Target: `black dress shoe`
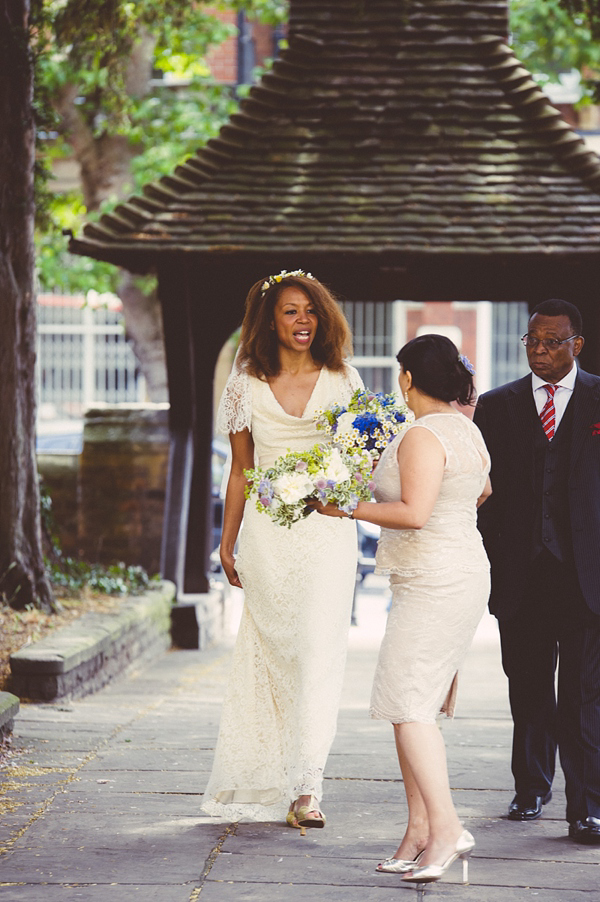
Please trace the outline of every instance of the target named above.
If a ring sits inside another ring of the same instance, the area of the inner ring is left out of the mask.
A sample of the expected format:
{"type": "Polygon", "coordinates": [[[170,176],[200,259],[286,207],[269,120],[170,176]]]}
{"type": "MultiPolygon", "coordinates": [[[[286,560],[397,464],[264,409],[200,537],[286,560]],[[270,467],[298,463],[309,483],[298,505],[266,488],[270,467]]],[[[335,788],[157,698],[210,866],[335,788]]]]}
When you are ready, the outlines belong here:
{"type": "Polygon", "coordinates": [[[600,845],[600,818],[589,816],[584,821],[578,820],[569,824],[569,830],[568,835],[573,841],[589,845],[600,845]]]}
{"type": "Polygon", "coordinates": [[[537,819],[541,816],[542,810],[542,806],[550,801],[552,797],[552,792],[550,791],[544,796],[539,796],[521,793],[516,794],[509,806],[508,813],[508,818],[512,820],[523,821],[529,821],[537,819]]]}

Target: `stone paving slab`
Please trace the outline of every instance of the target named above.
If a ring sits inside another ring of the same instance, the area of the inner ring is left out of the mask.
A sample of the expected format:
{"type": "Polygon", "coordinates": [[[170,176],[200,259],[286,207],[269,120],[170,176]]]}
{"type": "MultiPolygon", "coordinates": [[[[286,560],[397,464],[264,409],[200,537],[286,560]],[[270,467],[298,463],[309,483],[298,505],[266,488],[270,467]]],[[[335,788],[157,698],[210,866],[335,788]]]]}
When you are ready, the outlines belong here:
{"type": "MultiPolygon", "coordinates": [[[[63,848],[55,842],[51,850],[40,850],[36,847],[11,852],[2,866],[2,882],[25,882],[27,886],[54,882],[63,884],[79,882],[105,884],[115,883],[119,884],[144,883],[169,885],[197,881],[202,866],[193,854],[194,846],[186,847],[187,856],[178,850],[176,854],[162,852],[158,846],[153,849],[139,849],[134,841],[128,844],[128,854],[124,856],[122,847],[116,849],[99,846],[94,849],[75,849],[71,846],[63,848]]],[[[20,897],[27,900],[27,892],[20,897]]]]}
{"type": "MultiPolygon", "coordinates": [[[[160,760],[157,759],[156,749],[138,748],[132,743],[131,747],[125,746],[105,748],[99,751],[94,761],[90,763],[88,770],[121,770],[125,767],[130,770],[140,772],[161,770],[194,772],[198,781],[198,768],[199,750],[192,748],[164,749],[160,760]]],[[[207,770],[209,765],[207,758],[207,770]]]]}
{"type": "Polygon", "coordinates": [[[54,902],[137,902],[188,902],[194,886],[184,884],[158,885],[108,884],[104,883],[87,885],[81,883],[61,884],[44,883],[39,885],[29,884],[4,884],[0,882],[0,902],[54,902]]]}
{"type": "Polygon", "coordinates": [[[98,744],[99,739],[103,741],[106,735],[106,729],[100,729],[93,731],[88,728],[80,728],[76,725],[71,725],[43,723],[29,721],[21,724],[20,717],[15,728],[16,741],[14,747],[26,749],[30,747],[31,739],[40,742],[56,742],[65,748],[74,751],[88,749],[98,744]]]}
{"type": "Polygon", "coordinates": [[[149,792],[198,794],[204,784],[207,775],[202,779],[197,772],[171,771],[166,767],[162,770],[139,772],[134,770],[108,771],[104,769],[93,770],[89,767],[80,773],[76,784],[72,784],[71,791],[76,794],[82,793],[87,794],[89,790],[98,791],[98,784],[102,784],[102,793],[107,794],[113,791],[137,793],[141,791],[149,792]]]}
{"type": "Polygon", "coordinates": [[[166,816],[160,819],[120,814],[118,818],[105,812],[96,814],[93,818],[83,818],[81,813],[62,817],[58,829],[52,817],[41,817],[31,824],[26,832],[13,846],[15,859],[24,851],[35,851],[38,859],[51,847],[53,854],[60,856],[62,850],[71,848],[90,854],[102,849],[118,853],[126,841],[131,855],[150,853],[157,855],[160,861],[165,856],[180,855],[191,858],[197,867],[199,856],[203,853],[202,862],[207,857],[223,832],[221,825],[200,823],[199,818],[166,816]]]}
{"type": "MultiPolygon", "coordinates": [[[[452,776],[452,786],[458,788],[502,789],[512,780],[506,750],[482,748],[475,754],[470,753],[466,756],[463,749],[452,750],[448,755],[448,763],[452,776]]],[[[392,757],[392,749],[385,755],[373,752],[349,754],[331,754],[328,760],[327,773],[332,778],[358,779],[368,776],[391,780],[398,778],[398,764],[392,757]]]]}
{"type": "MultiPolygon", "coordinates": [[[[210,880],[232,881],[236,883],[288,883],[314,887],[338,886],[359,887],[373,886],[376,881],[379,886],[393,887],[398,891],[409,891],[415,896],[415,887],[406,885],[399,875],[386,875],[374,873],[374,862],[370,860],[335,858],[324,861],[305,857],[271,861],[241,856],[221,857],[211,871],[210,880]]],[[[473,858],[469,872],[471,886],[525,888],[523,880],[529,890],[563,889],[563,894],[572,890],[574,880],[579,889],[589,893],[598,891],[598,865],[577,865],[548,862],[523,864],[518,872],[503,862],[473,858]]],[[[458,861],[431,891],[431,898],[437,898],[439,889],[450,885],[462,885],[462,869],[458,861]]]]}
{"type": "MultiPolygon", "coordinates": [[[[241,885],[237,883],[214,883],[209,880],[203,885],[201,902],[304,902],[308,899],[325,899],[329,902],[346,902],[350,899],[362,902],[418,902],[415,889],[407,886],[393,887],[355,887],[328,885],[327,888],[302,885],[276,884],[241,885]]],[[[570,891],[566,897],[563,890],[539,890],[527,888],[487,887],[482,897],[482,887],[443,884],[428,887],[424,896],[427,902],[436,902],[440,900],[460,900],[464,902],[547,902],[596,902],[588,892],[570,891]]]]}
{"type": "Polygon", "coordinates": [[[115,791],[108,794],[88,794],[80,796],[70,793],[59,794],[54,801],[52,808],[53,812],[62,819],[73,814],[80,818],[89,816],[95,819],[103,817],[121,819],[133,818],[147,820],[151,823],[159,823],[165,820],[184,817],[198,822],[209,823],[208,819],[202,820],[198,814],[200,795],[191,796],[187,794],[141,792],[137,793],[122,793],[115,791]]]}
{"type": "MultiPolygon", "coordinates": [[[[350,826],[343,817],[330,817],[326,831],[308,831],[305,838],[278,825],[262,825],[238,824],[235,835],[228,837],[222,852],[268,857],[296,856],[307,854],[313,857],[369,858],[375,864],[394,851],[399,837],[398,828],[404,825],[404,820],[393,821],[387,818],[385,811],[380,818],[375,810],[350,826]]],[[[467,818],[464,825],[477,836],[476,858],[525,861],[532,857],[539,861],[570,862],[600,867],[597,849],[576,845],[567,839],[561,821],[550,821],[535,831],[532,825],[521,826],[504,820],[467,818]]],[[[350,815],[352,806],[347,806],[350,815]]]]}
{"type": "Polygon", "coordinates": [[[110,724],[112,728],[119,723],[125,723],[138,711],[139,703],[126,702],[120,698],[118,706],[114,707],[112,714],[110,709],[91,706],[84,711],[80,710],[71,702],[71,706],[44,704],[26,704],[23,708],[19,722],[22,727],[25,723],[40,724],[47,723],[55,726],[62,723],[71,724],[77,728],[104,732],[104,724],[110,724]]]}

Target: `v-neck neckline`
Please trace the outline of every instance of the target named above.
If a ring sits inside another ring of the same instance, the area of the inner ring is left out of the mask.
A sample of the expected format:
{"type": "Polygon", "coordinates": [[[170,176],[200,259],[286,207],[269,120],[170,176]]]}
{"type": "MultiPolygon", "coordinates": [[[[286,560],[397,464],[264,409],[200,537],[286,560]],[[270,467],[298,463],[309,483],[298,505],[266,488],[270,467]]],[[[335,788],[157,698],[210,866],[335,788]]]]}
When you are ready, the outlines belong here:
{"type": "Polygon", "coordinates": [[[271,386],[268,381],[265,383],[273,399],[282,412],[287,416],[297,420],[300,420],[304,418],[309,407],[321,378],[323,372],[326,367],[322,366],[319,373],[303,411],[300,416],[288,413],[283,407],[277,398],[271,386]]]}

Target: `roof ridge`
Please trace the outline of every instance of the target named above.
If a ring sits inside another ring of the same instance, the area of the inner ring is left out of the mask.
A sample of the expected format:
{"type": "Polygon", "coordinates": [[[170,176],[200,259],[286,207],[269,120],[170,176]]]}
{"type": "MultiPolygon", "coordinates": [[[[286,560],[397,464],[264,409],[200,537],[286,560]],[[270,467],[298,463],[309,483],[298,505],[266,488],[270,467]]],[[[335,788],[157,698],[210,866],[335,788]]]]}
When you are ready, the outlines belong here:
{"type": "Polygon", "coordinates": [[[545,134],[549,142],[549,147],[566,167],[594,190],[600,192],[600,158],[592,149],[587,147],[583,138],[575,132],[556,108],[515,55],[511,47],[494,35],[483,35],[474,39],[476,44],[489,48],[489,56],[499,58],[498,66],[489,68],[515,109],[526,119],[535,126],[538,133],[545,134]]]}

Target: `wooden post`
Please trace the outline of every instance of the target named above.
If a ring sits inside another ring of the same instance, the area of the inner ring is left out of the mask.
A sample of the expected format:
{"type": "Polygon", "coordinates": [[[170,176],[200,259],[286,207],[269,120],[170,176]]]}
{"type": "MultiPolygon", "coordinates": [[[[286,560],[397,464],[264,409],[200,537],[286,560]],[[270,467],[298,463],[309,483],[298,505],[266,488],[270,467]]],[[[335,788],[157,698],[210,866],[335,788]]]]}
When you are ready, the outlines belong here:
{"type": "Polygon", "coordinates": [[[161,556],[161,572],[164,578],[174,582],[180,592],[184,590],[185,554],[188,516],[193,464],[193,437],[192,433],[194,394],[191,339],[184,269],[175,262],[168,266],[161,267],[159,275],[159,295],[161,300],[164,329],[170,402],[169,419],[170,447],[161,556]]]}
{"type": "Polygon", "coordinates": [[[159,278],[159,295],[162,303],[170,402],[170,454],[161,560],[161,571],[164,577],[176,583],[179,593],[192,594],[205,593],[209,590],[210,555],[212,551],[212,474],[213,381],[217,358],[223,344],[239,324],[242,304],[223,273],[212,278],[206,273],[175,259],[161,267],[159,278]],[[228,288],[238,302],[229,303],[226,295],[228,288]],[[216,296],[220,301],[218,309],[213,302],[216,296]]]}
{"type": "Polygon", "coordinates": [[[187,525],[187,550],[185,558],[185,593],[207,592],[209,587],[210,557],[212,550],[212,467],[213,387],[216,362],[223,345],[239,324],[242,311],[243,295],[232,286],[232,279],[225,273],[190,268],[188,303],[192,343],[195,410],[193,433],[194,437],[193,469],[187,525]]]}

